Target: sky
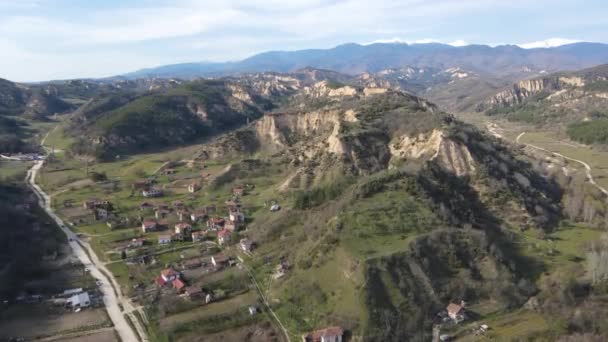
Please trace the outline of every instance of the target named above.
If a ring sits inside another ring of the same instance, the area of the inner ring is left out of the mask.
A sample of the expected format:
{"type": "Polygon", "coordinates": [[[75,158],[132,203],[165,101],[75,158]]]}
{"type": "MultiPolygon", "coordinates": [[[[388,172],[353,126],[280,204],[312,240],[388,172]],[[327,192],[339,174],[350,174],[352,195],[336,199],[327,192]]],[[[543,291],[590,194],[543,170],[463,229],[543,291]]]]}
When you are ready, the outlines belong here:
{"type": "Polygon", "coordinates": [[[38,81],[56,79],[111,76],[147,67],[185,62],[240,60],[256,53],[271,50],[294,50],[310,48],[327,48],[346,43],[396,42],[405,43],[443,42],[459,46],[469,44],[518,44],[526,48],[580,41],[608,42],[608,1],[602,0],[562,0],[329,0],[138,0],[0,0],[0,77],[16,81],[38,81]]]}

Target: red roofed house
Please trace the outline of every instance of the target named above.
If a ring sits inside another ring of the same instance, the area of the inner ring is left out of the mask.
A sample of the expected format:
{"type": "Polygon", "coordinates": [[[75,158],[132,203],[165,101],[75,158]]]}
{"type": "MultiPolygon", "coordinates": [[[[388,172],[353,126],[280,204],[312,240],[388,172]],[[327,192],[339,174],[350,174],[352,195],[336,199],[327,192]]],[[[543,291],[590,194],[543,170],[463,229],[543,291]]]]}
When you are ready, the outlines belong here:
{"type": "Polygon", "coordinates": [[[223,228],[225,221],[223,218],[217,217],[211,217],[207,222],[207,227],[212,230],[217,230],[223,228]]]}
{"type": "Polygon", "coordinates": [[[186,286],[184,282],[178,278],[174,280],[173,280],[172,284],[174,289],[176,289],[178,293],[181,293],[182,291],[185,287],[186,286]]]}
{"type": "Polygon", "coordinates": [[[181,234],[186,235],[190,234],[192,227],[190,224],[184,222],[180,222],[175,225],[175,233],[177,234],[181,234]]]}
{"type": "Polygon", "coordinates": [[[168,268],[161,271],[161,275],[162,279],[166,282],[172,281],[180,278],[180,273],[172,268],[168,268]]]}
{"type": "Polygon", "coordinates": [[[446,310],[450,318],[457,322],[462,322],[465,318],[465,310],[463,306],[464,305],[454,304],[456,303],[451,303],[447,306],[446,310]]]}
{"type": "Polygon", "coordinates": [[[218,232],[218,242],[221,246],[222,245],[229,242],[231,238],[232,233],[233,232],[227,229],[222,229],[222,230],[218,232]]]}
{"type": "Polygon", "coordinates": [[[142,229],[143,233],[154,231],[157,229],[157,222],[153,220],[144,220],[142,223],[142,229]]]}
{"type": "Polygon", "coordinates": [[[342,342],[342,337],[345,331],[340,327],[330,327],[324,329],[315,331],[302,336],[302,342],[342,342]]]}
{"type": "Polygon", "coordinates": [[[158,286],[163,287],[166,285],[166,281],[164,280],[162,276],[158,276],[155,280],[155,282],[158,286]]]}

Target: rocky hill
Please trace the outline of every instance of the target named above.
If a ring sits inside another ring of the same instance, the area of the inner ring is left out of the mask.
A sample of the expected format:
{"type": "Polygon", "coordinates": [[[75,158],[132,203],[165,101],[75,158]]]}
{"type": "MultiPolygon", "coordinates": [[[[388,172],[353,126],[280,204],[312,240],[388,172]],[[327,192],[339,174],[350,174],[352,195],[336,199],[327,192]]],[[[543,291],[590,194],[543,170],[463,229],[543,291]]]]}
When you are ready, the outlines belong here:
{"type": "Polygon", "coordinates": [[[287,260],[294,266],[289,276],[274,285],[273,300],[279,303],[275,309],[291,329],[305,330],[312,328],[307,317],[316,317],[326,323],[345,322],[355,335],[374,341],[426,340],[430,338],[435,315],[451,300],[464,297],[476,303],[491,301],[505,308],[520,308],[537,290],[527,270],[531,263],[513,245],[518,230],[510,227],[527,226],[548,234],[555,230],[561,218],[562,189],[546,172],[546,168],[535,166],[517,150],[438,110],[436,106],[411,94],[392,89],[329,83],[322,81],[305,87],[276,109],[247,126],[222,136],[202,148],[197,158],[211,164],[237,160],[211,186],[218,187],[263,178],[263,185],[255,191],[276,192],[291,209],[268,216],[256,217],[248,231],[265,246],[261,252],[265,260],[287,260]],[[334,295],[364,311],[362,316],[341,310],[340,304],[326,304],[334,295]],[[334,289],[331,284],[313,281],[328,271],[341,290],[334,289]],[[352,289],[352,279],[365,279],[364,285],[352,289]],[[386,241],[402,241],[389,248],[386,241]],[[294,246],[287,250],[276,246],[294,246]]]}
{"type": "Polygon", "coordinates": [[[537,123],[565,124],[602,117],[608,102],[608,65],[599,66],[575,72],[563,72],[521,81],[502,91],[497,93],[479,105],[477,109],[481,111],[486,111],[489,115],[500,114],[513,119],[537,123]]]}
{"type": "Polygon", "coordinates": [[[273,106],[270,100],[263,94],[259,94],[246,85],[226,80],[200,80],[169,88],[140,93],[127,91],[111,93],[96,97],[80,108],[72,118],[67,131],[76,136],[86,136],[87,142],[78,141],[74,146],[75,152],[93,154],[102,160],[122,154],[126,154],[186,143],[197,139],[201,139],[244,124],[261,116],[262,112],[273,106]]]}

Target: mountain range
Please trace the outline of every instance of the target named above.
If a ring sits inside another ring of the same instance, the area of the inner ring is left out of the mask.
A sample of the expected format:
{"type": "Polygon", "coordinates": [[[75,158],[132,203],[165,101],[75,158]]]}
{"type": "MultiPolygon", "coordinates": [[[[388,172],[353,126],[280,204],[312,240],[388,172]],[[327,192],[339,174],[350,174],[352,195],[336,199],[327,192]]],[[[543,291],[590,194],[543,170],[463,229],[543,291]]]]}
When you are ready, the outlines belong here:
{"type": "Polygon", "coordinates": [[[187,78],[224,76],[242,73],[271,71],[278,72],[291,72],[307,66],[323,69],[328,69],[351,75],[367,72],[377,72],[384,69],[407,66],[418,67],[430,67],[444,69],[458,67],[471,70],[480,74],[504,77],[514,80],[536,73],[564,70],[574,70],[608,62],[608,45],[599,43],[590,43],[583,42],[554,47],[526,49],[513,45],[503,45],[494,47],[483,45],[454,46],[437,43],[419,44],[391,43],[378,43],[363,45],[351,43],[342,45],[329,49],[315,49],[292,51],[273,51],[260,53],[240,61],[221,63],[198,62],[167,65],[135,71],[121,76],[126,78],[161,77],[187,78]]]}

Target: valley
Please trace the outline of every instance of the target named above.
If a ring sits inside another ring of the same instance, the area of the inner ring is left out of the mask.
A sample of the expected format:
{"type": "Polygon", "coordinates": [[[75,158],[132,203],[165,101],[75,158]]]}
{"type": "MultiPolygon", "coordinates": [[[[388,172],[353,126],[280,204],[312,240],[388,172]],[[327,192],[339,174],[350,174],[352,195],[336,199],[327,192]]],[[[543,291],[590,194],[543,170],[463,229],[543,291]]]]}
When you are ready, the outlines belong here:
{"type": "MultiPolygon", "coordinates": [[[[6,116],[22,125],[2,149],[7,158],[31,152],[44,159],[30,162],[0,161],[2,180],[20,183],[25,169],[37,203],[66,249],[70,246],[104,306],[69,313],[84,318],[99,314],[99,325],[84,324],[83,331],[59,327],[47,336],[23,336],[79,340],[91,332],[101,341],[296,341],[317,336],[339,336],[347,341],[424,341],[444,338],[457,341],[514,340],[563,341],[608,337],[608,327],[596,318],[607,314],[605,259],[608,221],[608,152],[600,139],[586,140],[604,126],[593,124],[604,119],[603,87],[605,66],[547,75],[539,69],[529,75],[514,62],[506,75],[463,64],[459,67],[387,66],[352,75],[310,67],[282,73],[278,71],[236,74],[210,79],[176,79],[160,78],[60,81],[27,87],[5,84],[11,95],[6,116]],[[33,116],[22,108],[40,92],[51,106],[40,106],[33,116]]],[[[0,311],[4,318],[22,307],[12,303],[0,311]]],[[[8,321],[14,336],[23,322],[8,321]]]]}

